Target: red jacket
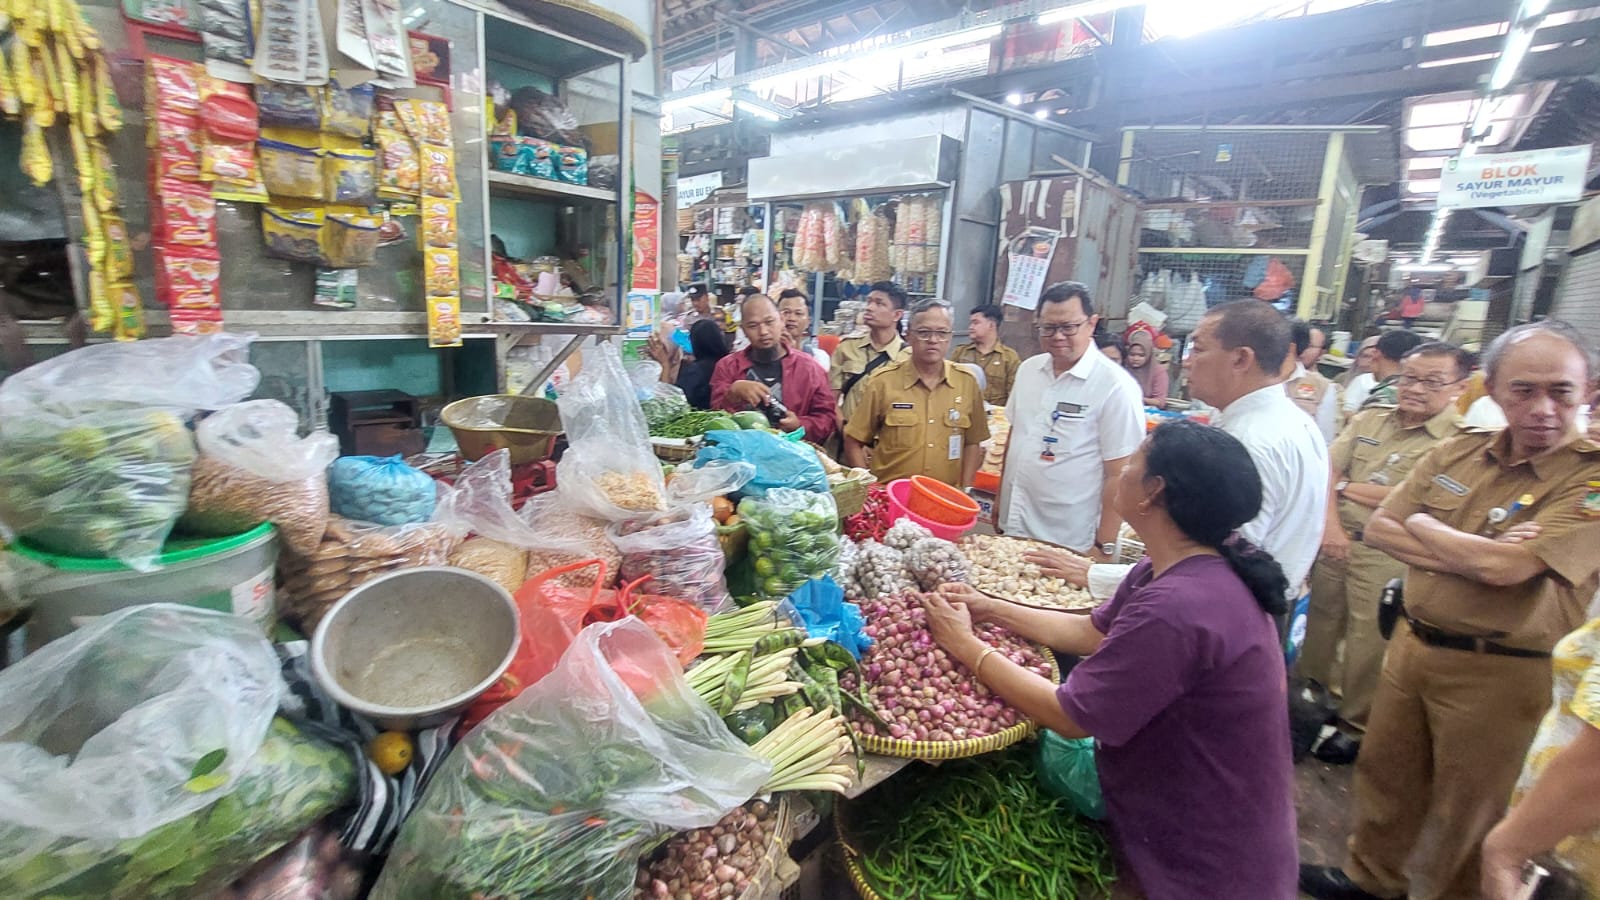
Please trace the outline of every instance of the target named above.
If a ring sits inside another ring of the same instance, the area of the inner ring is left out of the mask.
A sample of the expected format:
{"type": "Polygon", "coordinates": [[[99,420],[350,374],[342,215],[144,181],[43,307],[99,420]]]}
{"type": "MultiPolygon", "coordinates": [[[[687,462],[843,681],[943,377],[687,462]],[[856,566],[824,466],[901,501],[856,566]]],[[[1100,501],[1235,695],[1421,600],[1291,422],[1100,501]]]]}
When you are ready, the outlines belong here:
{"type": "MultiPolygon", "coordinates": [[[[781,360],[783,403],[796,414],[805,430],[806,440],[821,445],[838,430],[836,397],[828,382],[828,374],[809,354],[786,346],[787,353],[781,360]]],[[[739,411],[726,401],[728,389],[735,381],[744,380],[752,364],[747,349],[729,354],[719,361],[711,377],[711,407],[731,411],[739,411]]]]}

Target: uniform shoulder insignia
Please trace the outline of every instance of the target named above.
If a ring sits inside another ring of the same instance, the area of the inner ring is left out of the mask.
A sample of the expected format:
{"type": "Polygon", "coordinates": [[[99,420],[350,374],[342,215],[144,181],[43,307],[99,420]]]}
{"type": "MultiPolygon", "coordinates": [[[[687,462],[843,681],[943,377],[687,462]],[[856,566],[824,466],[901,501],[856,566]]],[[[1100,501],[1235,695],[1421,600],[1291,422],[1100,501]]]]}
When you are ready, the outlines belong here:
{"type": "Polygon", "coordinates": [[[1600,453],[1600,443],[1591,438],[1580,438],[1573,446],[1577,452],[1586,454],[1595,453],[1600,453]]]}

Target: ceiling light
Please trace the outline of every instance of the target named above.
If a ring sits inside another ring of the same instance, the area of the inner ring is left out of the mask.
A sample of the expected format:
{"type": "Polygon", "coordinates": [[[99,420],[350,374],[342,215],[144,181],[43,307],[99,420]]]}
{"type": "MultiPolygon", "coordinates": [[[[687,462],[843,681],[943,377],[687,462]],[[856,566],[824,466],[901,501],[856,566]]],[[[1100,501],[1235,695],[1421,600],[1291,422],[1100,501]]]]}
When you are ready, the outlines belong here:
{"type": "Polygon", "coordinates": [[[1140,0],[1091,0],[1091,2],[1076,3],[1067,7],[1043,13],[1038,16],[1037,25],[1049,25],[1072,19],[1112,12],[1125,7],[1140,5],[1140,0]]]}
{"type": "Polygon", "coordinates": [[[731,89],[720,89],[667,100],[660,105],[663,113],[691,107],[718,104],[725,102],[731,98],[731,89]]]}
{"type": "Polygon", "coordinates": [[[1549,4],[1549,0],[1523,0],[1522,11],[1523,17],[1530,18],[1542,15],[1548,8],[1549,4]]]}
{"type": "Polygon", "coordinates": [[[884,53],[894,56],[898,56],[925,53],[969,43],[987,42],[998,36],[1002,30],[1002,25],[996,24],[967,29],[948,34],[909,43],[900,47],[890,46],[884,53]]]}
{"type": "Polygon", "coordinates": [[[1040,120],[1047,120],[1051,114],[1048,109],[1039,109],[1033,112],[1033,118],[1040,120]]]}
{"type": "Polygon", "coordinates": [[[782,114],[763,105],[742,99],[735,101],[736,108],[771,121],[778,121],[784,118],[782,114]]]}
{"type": "Polygon", "coordinates": [[[1012,92],[1007,94],[1005,100],[1007,104],[1014,106],[1020,106],[1023,101],[1023,95],[1019,92],[1012,92]]]}
{"type": "Polygon", "coordinates": [[[1525,23],[1512,31],[1490,77],[1489,88],[1490,92],[1498,92],[1508,87],[1514,79],[1518,69],[1532,42],[1537,22],[1525,23]]]}

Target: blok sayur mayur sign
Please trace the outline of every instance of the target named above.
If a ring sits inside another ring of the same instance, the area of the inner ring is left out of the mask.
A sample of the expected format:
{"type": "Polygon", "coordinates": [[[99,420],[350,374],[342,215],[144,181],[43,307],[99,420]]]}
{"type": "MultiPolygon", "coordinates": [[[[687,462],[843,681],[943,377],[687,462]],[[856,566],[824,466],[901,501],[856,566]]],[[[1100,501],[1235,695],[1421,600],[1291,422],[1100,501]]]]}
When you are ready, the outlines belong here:
{"type": "Polygon", "coordinates": [[[1577,201],[1583,196],[1591,152],[1591,144],[1502,154],[1454,158],[1447,161],[1443,169],[1437,204],[1440,209],[1540,205],[1577,201]]]}

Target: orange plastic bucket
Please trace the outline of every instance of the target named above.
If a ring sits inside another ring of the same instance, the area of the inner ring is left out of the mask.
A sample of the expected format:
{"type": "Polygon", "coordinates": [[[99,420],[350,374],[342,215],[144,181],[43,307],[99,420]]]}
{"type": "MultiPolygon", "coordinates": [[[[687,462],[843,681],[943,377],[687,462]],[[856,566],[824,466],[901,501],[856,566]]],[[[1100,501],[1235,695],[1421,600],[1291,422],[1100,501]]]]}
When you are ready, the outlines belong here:
{"type": "Polygon", "coordinates": [[[928,520],[957,527],[971,525],[976,519],[980,511],[977,503],[963,492],[949,485],[926,476],[917,475],[910,477],[911,489],[908,499],[908,510],[928,520]]]}

